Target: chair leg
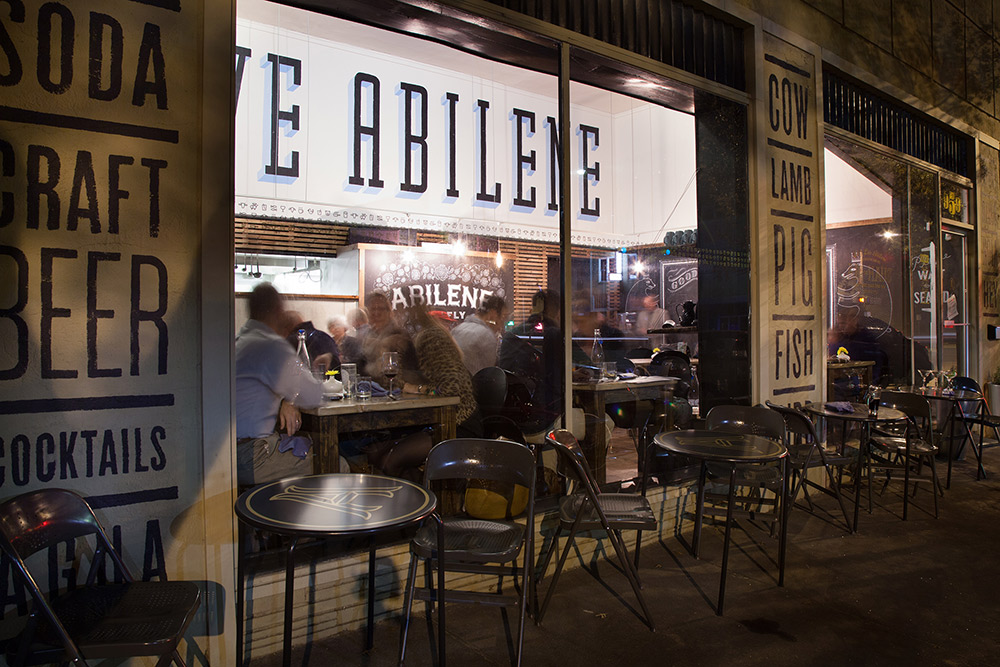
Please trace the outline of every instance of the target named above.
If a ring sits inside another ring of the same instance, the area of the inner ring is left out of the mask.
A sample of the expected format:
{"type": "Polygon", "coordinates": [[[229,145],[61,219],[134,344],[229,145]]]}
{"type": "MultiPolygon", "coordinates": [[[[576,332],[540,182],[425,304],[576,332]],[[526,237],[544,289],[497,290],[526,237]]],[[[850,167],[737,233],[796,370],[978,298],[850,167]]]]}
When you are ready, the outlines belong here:
{"type": "Polygon", "coordinates": [[[576,531],[574,526],[566,540],[566,544],[561,554],[545,597],[538,615],[537,624],[541,623],[546,611],[557,582],[569,552],[575,540],[576,531]]]}
{"type": "Polygon", "coordinates": [[[692,553],[696,560],[699,556],[700,539],[703,521],[703,517],[705,496],[705,484],[707,472],[707,463],[702,461],[699,478],[697,493],[695,526],[692,541],[692,553]]]}
{"type": "Polygon", "coordinates": [[[732,518],[736,478],[736,470],[734,465],[731,471],[730,475],[725,528],[722,567],[717,608],[717,615],[723,615],[724,605],[725,588],[728,565],[729,548],[731,535],[732,518]]]}
{"type": "Polygon", "coordinates": [[[518,641],[516,652],[516,667],[521,667],[522,661],[524,638],[526,623],[526,618],[528,602],[531,598],[530,592],[532,584],[533,576],[531,572],[533,544],[525,544],[524,565],[522,572],[521,592],[519,616],[518,641]]]}
{"type": "Polygon", "coordinates": [[[546,551],[542,560],[540,568],[536,576],[536,581],[540,582],[544,577],[553,554],[557,548],[558,539],[562,532],[562,525],[560,524],[556,529],[553,535],[551,543],[546,551]]]}
{"type": "Polygon", "coordinates": [[[415,554],[411,554],[407,580],[403,611],[403,624],[401,628],[400,643],[400,650],[399,654],[398,665],[402,666],[404,663],[408,631],[410,620],[415,587],[415,581],[417,574],[417,558],[415,554]]]}
{"type": "Polygon", "coordinates": [[[903,455],[903,473],[904,477],[903,484],[904,491],[903,496],[903,520],[906,521],[908,516],[908,511],[910,471],[911,452],[909,435],[907,435],[906,449],[903,455]]]}
{"type": "Polygon", "coordinates": [[[934,500],[934,509],[935,519],[937,519],[939,515],[938,501],[938,497],[941,487],[936,470],[935,456],[932,452],[928,457],[930,464],[932,479],[932,493],[934,500]]]}
{"type": "MultiPolygon", "coordinates": [[[[851,524],[850,518],[845,506],[843,498],[840,489],[840,482],[835,482],[833,472],[828,463],[824,462],[824,467],[826,470],[831,487],[842,513],[845,519],[845,523],[849,532],[854,532],[854,528],[851,524]]],[[[841,477],[842,475],[842,468],[841,470],[841,477]]]]}
{"type": "Polygon", "coordinates": [[[779,503],[780,530],[779,555],[779,576],[778,585],[783,587],[784,581],[784,576],[787,540],[787,525],[791,504],[788,499],[788,478],[790,466],[787,455],[783,460],[782,480],[779,503]]]}
{"type": "Polygon", "coordinates": [[[617,531],[609,529],[607,532],[617,553],[620,562],[646,618],[646,622],[650,629],[655,631],[653,620],[641,590],[641,585],[638,575],[628,557],[621,535],[617,531]]]}
{"type": "Polygon", "coordinates": [[[165,667],[173,662],[180,667],[186,667],[185,663],[182,658],[178,650],[175,649],[169,653],[162,655],[156,663],[156,667],[165,667]]]}

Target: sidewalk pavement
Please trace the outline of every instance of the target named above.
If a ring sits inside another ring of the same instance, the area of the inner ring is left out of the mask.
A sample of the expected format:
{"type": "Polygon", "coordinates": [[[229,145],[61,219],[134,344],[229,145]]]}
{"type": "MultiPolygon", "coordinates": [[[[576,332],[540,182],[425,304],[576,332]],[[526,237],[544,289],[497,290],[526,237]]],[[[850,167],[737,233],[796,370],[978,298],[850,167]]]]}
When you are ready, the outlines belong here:
{"type": "MultiPolygon", "coordinates": [[[[987,480],[975,481],[974,458],[956,463],[951,487],[940,500],[940,519],[933,518],[932,499],[924,484],[913,498],[907,522],[902,521],[901,483],[892,483],[868,514],[864,495],[858,534],[849,534],[837,520],[835,500],[818,493],[819,516],[797,507],[791,514],[784,588],[777,586],[777,540],[761,527],[744,521],[733,532],[724,617],[715,614],[722,550],[722,523],[706,522],[699,561],[687,551],[694,522],[686,516],[678,535],[642,549],[640,572],[657,631],[651,632],[640,618],[632,591],[612,556],[563,573],[542,625],[527,621],[523,662],[527,666],[606,665],[994,665],[1000,652],[1000,468],[989,463],[997,454],[986,450],[987,480]]],[[[491,607],[451,604],[447,611],[447,663],[454,666],[512,664],[511,634],[516,631],[516,614],[505,627],[501,610],[491,607]]],[[[344,633],[296,648],[292,664],[388,666],[396,664],[400,624],[394,620],[376,624],[374,650],[363,652],[363,630],[344,633]]],[[[407,666],[434,665],[424,604],[416,601],[407,652],[407,666]]],[[[281,663],[279,654],[255,658],[254,667],[281,663]]],[[[545,595],[549,579],[544,579],[538,594],[545,595]]]]}

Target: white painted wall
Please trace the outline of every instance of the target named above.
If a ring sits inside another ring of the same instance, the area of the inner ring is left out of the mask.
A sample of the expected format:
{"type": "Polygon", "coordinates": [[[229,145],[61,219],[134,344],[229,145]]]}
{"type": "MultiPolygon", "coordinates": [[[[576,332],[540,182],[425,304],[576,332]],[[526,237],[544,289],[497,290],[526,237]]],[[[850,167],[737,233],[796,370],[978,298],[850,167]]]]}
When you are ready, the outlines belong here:
{"type": "Polygon", "coordinates": [[[826,224],[892,217],[892,195],[881,188],[829,150],[825,148],[824,153],[825,166],[826,214],[826,224]]]}

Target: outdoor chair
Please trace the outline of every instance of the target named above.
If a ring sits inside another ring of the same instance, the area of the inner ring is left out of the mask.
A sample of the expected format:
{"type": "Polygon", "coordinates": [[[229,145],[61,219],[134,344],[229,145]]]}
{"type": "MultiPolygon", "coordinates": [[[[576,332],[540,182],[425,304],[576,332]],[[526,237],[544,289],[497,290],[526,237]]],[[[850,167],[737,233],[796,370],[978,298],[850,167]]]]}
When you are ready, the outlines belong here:
{"type": "Polygon", "coordinates": [[[674,350],[663,350],[654,355],[647,369],[649,375],[672,377],[680,379],[674,391],[675,397],[687,399],[690,390],[692,375],[690,358],[685,353],[674,350]]]}
{"type": "Polygon", "coordinates": [[[869,495],[871,495],[872,474],[877,470],[885,475],[882,493],[890,482],[895,471],[903,474],[903,520],[907,519],[909,500],[909,486],[913,481],[915,493],[917,483],[924,481],[931,483],[934,503],[934,517],[938,518],[938,495],[942,492],[935,465],[935,457],[939,449],[933,442],[930,407],[927,398],[907,392],[882,391],[879,401],[879,407],[887,407],[902,411],[906,416],[906,420],[898,424],[886,424],[872,429],[869,445],[871,452],[871,461],[869,479],[869,495]],[[922,471],[925,464],[930,468],[930,475],[923,475],[922,471]]]}
{"type": "Polygon", "coordinates": [[[851,522],[842,497],[840,483],[844,467],[849,465],[854,461],[851,457],[836,453],[825,451],[820,442],[812,421],[804,414],[795,408],[779,405],[766,401],[766,405],[784,418],[787,441],[786,445],[789,451],[789,467],[792,478],[789,482],[790,488],[788,496],[789,508],[794,507],[800,489],[802,490],[810,512],[813,512],[813,505],[808,493],[810,487],[832,496],[836,499],[843,515],[848,531],[852,531],[851,522]],[[824,486],[808,478],[808,470],[823,467],[829,481],[829,487],[824,486]],[[839,474],[834,476],[834,468],[838,469],[839,474]]]}
{"type": "MultiPolygon", "coordinates": [[[[782,505],[783,488],[787,481],[782,473],[784,462],[769,463],[727,464],[709,462],[706,466],[708,475],[715,489],[711,492],[706,491],[698,502],[696,512],[696,526],[700,529],[705,514],[716,516],[726,516],[727,508],[717,506],[728,500],[730,472],[735,468],[736,496],[733,501],[743,506],[741,510],[733,508],[753,520],[760,518],[770,520],[772,535],[776,525],[781,524],[783,546],[785,532],[784,519],[785,509],[782,505]],[[711,507],[705,508],[706,501],[712,503],[711,507]],[[740,489],[747,489],[741,494],[740,489]]],[[[707,429],[766,437],[783,445],[787,444],[785,421],[779,413],[763,406],[720,405],[711,408],[706,416],[707,429]]],[[[782,545],[779,561],[779,585],[783,585],[784,561],[782,545]]],[[[697,558],[700,538],[696,530],[693,551],[697,558]]]]}
{"type": "Polygon", "coordinates": [[[646,624],[653,630],[654,624],[642,592],[638,574],[638,562],[642,530],[656,530],[657,522],[648,500],[641,494],[601,493],[576,438],[568,430],[552,430],[547,436],[548,443],[558,452],[562,466],[579,490],[560,499],[559,522],[549,547],[544,555],[538,577],[543,578],[550,560],[558,545],[558,539],[563,532],[568,532],[568,536],[537,618],[536,622],[541,623],[568,555],[579,533],[595,530],[603,530],[610,540],[643,612],[646,624]],[[637,531],[634,563],[630,560],[621,533],[624,529],[637,531]]]}
{"type": "Polygon", "coordinates": [[[424,484],[438,495],[438,507],[431,520],[420,528],[410,544],[411,554],[404,607],[404,622],[401,631],[399,665],[403,665],[413,598],[417,597],[430,603],[429,611],[437,602],[439,664],[445,665],[445,602],[462,602],[519,607],[516,664],[521,664],[525,618],[533,584],[535,474],[536,462],[532,452],[523,444],[502,440],[470,439],[454,439],[441,442],[432,449],[425,464],[424,484]],[[507,516],[502,519],[477,519],[469,506],[470,490],[482,491],[484,487],[503,496],[507,503],[507,516]],[[446,589],[445,574],[457,572],[497,576],[496,592],[491,593],[468,590],[446,589]],[[416,589],[417,567],[422,560],[428,569],[426,587],[416,589]],[[505,575],[513,577],[518,594],[504,594],[502,584],[505,575]],[[437,586],[431,585],[432,565],[437,571],[437,586]],[[513,521],[518,516],[524,516],[525,523],[513,521]]]}
{"type": "MultiPolygon", "coordinates": [[[[983,463],[983,448],[1000,445],[1000,416],[994,415],[984,397],[977,400],[959,401],[959,406],[961,410],[960,418],[966,427],[966,432],[962,444],[964,448],[965,441],[969,441],[977,460],[977,480],[986,478],[986,473],[983,463]],[[984,436],[986,427],[993,430],[994,440],[987,443],[984,436]],[[979,425],[979,437],[978,442],[970,428],[975,425],[979,425]]],[[[957,376],[952,380],[952,388],[956,390],[973,391],[982,396],[983,392],[978,382],[969,377],[957,376]]],[[[949,465],[949,484],[950,482],[950,463],[949,465]]]]}
{"type": "Polygon", "coordinates": [[[0,505],[0,546],[30,594],[33,603],[25,630],[8,647],[8,664],[72,663],[86,665],[89,660],[146,656],[159,656],[158,666],[173,662],[184,665],[177,648],[199,605],[200,591],[196,583],[183,581],[136,582],[109,540],[105,531],[87,502],[74,492],[61,489],[45,489],[20,495],[0,505]],[[69,553],[93,553],[85,581],[63,592],[44,593],[36,582],[48,578],[49,558],[33,555],[65,542],[77,545],[69,553]],[[118,575],[113,582],[104,583],[108,557],[118,575]]]}

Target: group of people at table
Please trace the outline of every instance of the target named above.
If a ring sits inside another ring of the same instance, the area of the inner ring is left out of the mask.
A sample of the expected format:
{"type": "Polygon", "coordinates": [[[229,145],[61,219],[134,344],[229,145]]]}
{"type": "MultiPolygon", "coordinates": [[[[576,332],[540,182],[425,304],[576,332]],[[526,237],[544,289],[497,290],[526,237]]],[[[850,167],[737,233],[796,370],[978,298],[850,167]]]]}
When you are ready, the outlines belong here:
{"type": "MultiPolygon", "coordinates": [[[[363,307],[329,321],[329,335],[286,306],[283,296],[269,283],[260,283],[248,296],[249,317],[236,336],[236,407],[238,482],[241,486],[312,472],[312,451],[308,434],[301,433],[302,409],[317,408],[325,402],[323,383],[315,369],[337,370],[342,362],[356,364],[359,375],[370,377],[377,388],[392,386],[404,397],[432,394],[459,397],[456,419],[458,437],[482,437],[484,433],[473,390],[473,376],[484,367],[501,366],[521,382],[534,409],[541,414],[558,415],[562,398],[562,331],[560,327],[558,294],[540,289],[533,298],[531,315],[519,325],[504,328],[510,312],[503,297],[487,295],[475,311],[458,324],[443,314],[419,305],[393,311],[387,295],[375,291],[364,296],[363,307]],[[396,352],[399,359],[399,378],[387,383],[380,360],[385,352],[396,352]],[[303,331],[314,373],[303,372],[295,353],[299,333],[303,331]]],[[[432,443],[427,438],[406,438],[404,433],[349,434],[340,440],[341,470],[371,471],[369,456],[377,440],[381,452],[386,441],[427,451],[432,443]]],[[[608,332],[608,359],[619,352],[613,339],[622,335],[592,313],[573,325],[608,332]]],[[[574,344],[574,363],[584,374],[594,364],[578,345],[574,344]]]]}

